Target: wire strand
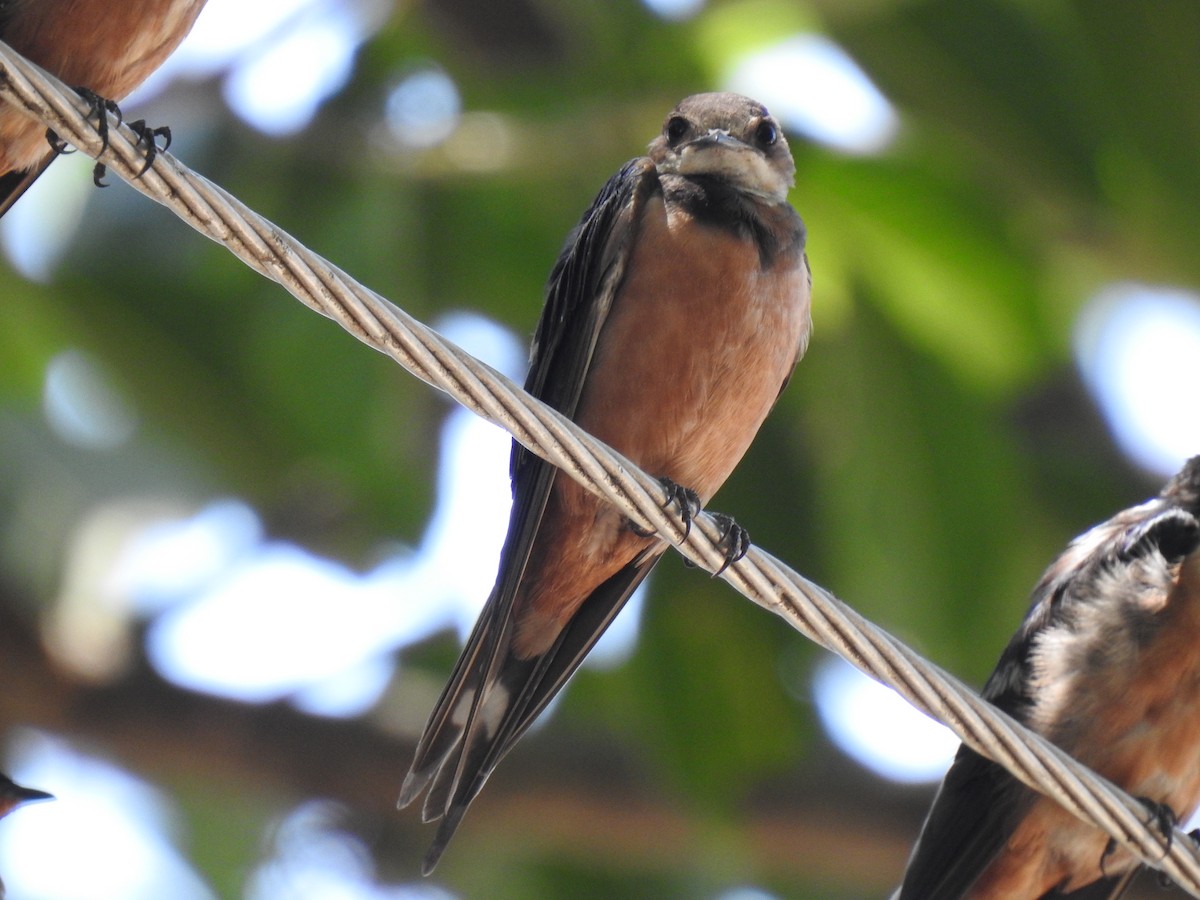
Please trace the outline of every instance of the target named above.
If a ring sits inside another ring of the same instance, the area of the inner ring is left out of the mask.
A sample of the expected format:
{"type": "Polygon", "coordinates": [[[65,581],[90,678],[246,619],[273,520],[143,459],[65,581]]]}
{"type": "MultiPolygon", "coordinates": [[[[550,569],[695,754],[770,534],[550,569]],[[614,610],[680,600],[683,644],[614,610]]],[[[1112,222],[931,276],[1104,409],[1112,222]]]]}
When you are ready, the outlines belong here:
{"type": "MultiPolygon", "coordinates": [[[[668,498],[659,482],[491,369],[361,284],[165,152],[139,177],[146,156],[133,132],[110,117],[108,147],[104,150],[84,102],[60,82],[0,42],[0,98],[27,111],[81,151],[101,161],[140,192],[170,209],[197,231],[224,246],[254,270],[275,281],[311,309],[334,320],[357,339],[392,358],[418,378],[508,431],[531,451],[559,466],[585,487],[612,503],[641,527],[655,530],[687,558],[712,573],[723,564],[720,527],[707,512],[699,514],[687,537],[679,509],[667,508],[668,498]]],[[[1143,804],[990,705],[959,681],[760,548],[751,546],[745,556],[720,576],[749,599],[786,620],[797,631],[903,695],[910,703],[950,727],[963,742],[1001,765],[1028,786],[1056,800],[1076,816],[1100,828],[1150,866],[1162,870],[1192,895],[1200,898],[1200,853],[1179,829],[1162,836],[1143,804]]]]}

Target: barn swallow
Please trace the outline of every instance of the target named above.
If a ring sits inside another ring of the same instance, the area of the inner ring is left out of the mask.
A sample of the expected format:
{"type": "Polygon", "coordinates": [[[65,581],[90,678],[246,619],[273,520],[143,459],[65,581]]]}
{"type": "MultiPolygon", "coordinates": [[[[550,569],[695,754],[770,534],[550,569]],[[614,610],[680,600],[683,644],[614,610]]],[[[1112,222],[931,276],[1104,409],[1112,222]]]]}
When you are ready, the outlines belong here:
{"type": "MultiPolygon", "coordinates": [[[[568,239],[548,281],[546,303],[535,334],[526,389],[649,472],[702,505],[719,488],[742,457],[806,347],[810,328],[810,279],[802,220],[786,199],[796,168],[780,126],[763,105],[737,94],[718,93],[688,96],[667,117],[647,156],[633,159],[605,184],[568,239]]],[[[486,778],[563,685],[668,546],[514,441],[510,464],[513,505],[496,584],[429,719],[401,792],[401,807],[429,788],[423,807],[424,821],[442,820],[423,869],[431,871],[486,778]]]]}
{"type": "MultiPolygon", "coordinates": [[[[982,690],[983,697],[1103,776],[1146,802],[1148,819],[1165,829],[1178,816],[1186,820],[1200,803],[1200,456],[1191,458],[1155,499],[1121,512],[1077,538],[1046,571],[1033,591],[1031,607],[982,690]]],[[[1018,781],[999,766],[963,744],[941,785],[914,849],[897,896],[901,900],[925,900],[1119,896],[1137,865],[1135,858],[1100,831],[1018,781]]]]}
{"type": "MultiPolygon", "coordinates": [[[[187,35],[206,0],[11,0],[0,3],[0,39],[18,52],[72,86],[92,102],[100,117],[102,134],[106,134],[107,112],[156,70],[187,35]]],[[[48,146],[46,126],[10,105],[0,105],[0,217],[5,213],[62,150],[48,146]]],[[[138,123],[147,141],[147,157],[153,159],[155,135],[164,129],[146,129],[143,123],[138,123]]]]}
{"type": "Polygon", "coordinates": [[[25,803],[49,799],[53,799],[53,795],[42,791],[21,786],[12,781],[7,775],[0,773],[0,819],[19,806],[25,803]]]}

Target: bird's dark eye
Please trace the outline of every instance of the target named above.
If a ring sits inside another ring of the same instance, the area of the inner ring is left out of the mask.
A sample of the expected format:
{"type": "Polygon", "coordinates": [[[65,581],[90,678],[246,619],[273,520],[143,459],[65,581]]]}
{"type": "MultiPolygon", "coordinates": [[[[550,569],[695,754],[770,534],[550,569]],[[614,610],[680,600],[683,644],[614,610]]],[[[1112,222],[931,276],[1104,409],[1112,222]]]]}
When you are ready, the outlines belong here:
{"type": "Polygon", "coordinates": [[[689,129],[689,124],[687,120],[680,116],[673,116],[667,121],[664,131],[669,143],[673,146],[679,142],[687,133],[689,129]]]}
{"type": "Polygon", "coordinates": [[[755,130],[755,141],[762,146],[772,146],[778,141],[779,133],[777,126],[770,120],[762,120],[755,130]]]}

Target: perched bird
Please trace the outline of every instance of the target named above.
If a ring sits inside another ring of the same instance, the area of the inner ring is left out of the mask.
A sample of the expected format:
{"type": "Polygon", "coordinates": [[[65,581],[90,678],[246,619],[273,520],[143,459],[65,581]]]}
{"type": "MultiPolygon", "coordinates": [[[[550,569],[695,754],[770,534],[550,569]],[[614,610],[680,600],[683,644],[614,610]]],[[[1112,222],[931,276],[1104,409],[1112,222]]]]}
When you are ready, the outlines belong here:
{"type": "Polygon", "coordinates": [[[42,791],[21,786],[12,781],[7,775],[0,773],[0,819],[22,804],[40,800],[53,799],[53,795],[42,791]]]}
{"type": "MultiPolygon", "coordinates": [[[[983,689],[984,697],[1091,768],[1147,803],[1147,817],[1164,827],[1195,812],[1200,798],[1200,456],[1191,458],[1156,498],[1120,513],[1076,539],[1047,570],[1033,592],[1031,608],[983,689]]],[[[1137,864],[1132,855],[1055,803],[1021,784],[1001,767],[962,745],[940,788],[911,857],[898,896],[902,900],[979,900],[1077,896],[1117,896],[1137,864]]]]}
{"type": "MultiPolygon", "coordinates": [[[[115,108],[110,101],[121,100],[155,71],[187,35],[206,0],[121,0],[117,2],[88,4],[73,0],[9,0],[0,3],[0,40],[68,84],[78,88],[95,103],[106,130],[105,108],[115,108]]],[[[57,153],[48,143],[46,126],[10,105],[0,104],[0,217],[4,214],[53,160],[57,153]]],[[[148,136],[148,156],[153,157],[153,134],[143,128],[148,136]]]]}
{"type": "MultiPolygon", "coordinates": [[[[705,504],[738,464],[806,347],[810,328],[810,282],[803,221],[786,200],[796,169],[779,124],[761,104],[737,94],[719,93],[688,96],[670,113],[645,157],[633,159],[606,183],[570,236],[549,278],[546,303],[534,339],[526,389],[656,476],[691,504],[705,504]]],[[[514,442],[510,465],[513,505],[497,582],[420,740],[398,802],[406,806],[428,787],[422,816],[442,822],[423,866],[432,871],[468,806],[497,764],[562,686],[668,546],[635,526],[617,511],[514,442]]]]}

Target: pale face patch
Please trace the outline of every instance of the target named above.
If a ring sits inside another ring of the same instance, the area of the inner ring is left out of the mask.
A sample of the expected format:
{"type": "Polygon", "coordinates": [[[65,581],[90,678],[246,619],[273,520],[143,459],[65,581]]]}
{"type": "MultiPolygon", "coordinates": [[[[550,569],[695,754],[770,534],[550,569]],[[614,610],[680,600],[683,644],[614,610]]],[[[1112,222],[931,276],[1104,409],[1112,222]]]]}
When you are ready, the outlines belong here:
{"type": "Polygon", "coordinates": [[[687,176],[710,176],[726,181],[744,193],[773,204],[786,201],[790,183],[762,152],[725,134],[721,134],[716,142],[702,139],[683,146],[677,156],[660,166],[660,170],[687,176]]]}

